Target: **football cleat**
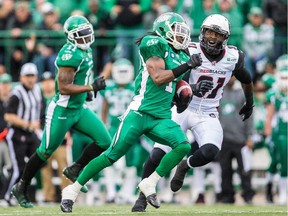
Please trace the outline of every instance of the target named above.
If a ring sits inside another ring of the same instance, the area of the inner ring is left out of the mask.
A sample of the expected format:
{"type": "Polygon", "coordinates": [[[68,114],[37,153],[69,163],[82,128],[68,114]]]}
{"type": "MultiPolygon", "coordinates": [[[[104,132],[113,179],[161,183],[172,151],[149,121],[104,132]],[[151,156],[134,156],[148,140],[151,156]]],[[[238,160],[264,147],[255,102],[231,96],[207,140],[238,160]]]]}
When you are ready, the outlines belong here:
{"type": "Polygon", "coordinates": [[[72,210],[74,202],[71,200],[65,200],[67,199],[61,201],[60,207],[62,211],[63,212],[67,213],[72,212],[72,210]]]}
{"type": "Polygon", "coordinates": [[[79,193],[77,191],[73,190],[73,185],[69,185],[63,189],[62,192],[62,197],[60,206],[62,211],[65,212],[72,212],[73,205],[76,200],[77,197],[79,193]]]}
{"type": "Polygon", "coordinates": [[[140,191],[141,192],[145,195],[147,202],[151,205],[156,208],[158,208],[160,207],[160,203],[157,198],[156,191],[156,185],[150,183],[148,178],[145,178],[139,183],[138,187],[140,191]]]}
{"type": "Polygon", "coordinates": [[[27,186],[21,179],[17,184],[12,187],[12,189],[11,193],[17,200],[20,206],[24,208],[33,208],[34,206],[29,200],[26,194],[27,188],[27,186]]]}
{"type": "Polygon", "coordinates": [[[170,187],[173,192],[178,192],[176,191],[180,190],[183,185],[184,179],[186,174],[189,169],[189,166],[187,164],[187,160],[182,160],[177,167],[175,174],[171,181],[170,186],[170,187]]]}
{"type": "MultiPolygon", "coordinates": [[[[79,175],[81,170],[82,170],[80,165],[76,163],[75,163],[70,166],[66,167],[63,171],[63,175],[67,178],[74,183],[77,179],[77,178],[79,175]]],[[[80,191],[84,193],[87,193],[88,192],[88,188],[85,184],[81,189],[80,191]]]]}
{"type": "Polygon", "coordinates": [[[145,212],[147,205],[147,203],[145,195],[141,192],[140,192],[139,196],[131,210],[133,212],[145,212]]]}

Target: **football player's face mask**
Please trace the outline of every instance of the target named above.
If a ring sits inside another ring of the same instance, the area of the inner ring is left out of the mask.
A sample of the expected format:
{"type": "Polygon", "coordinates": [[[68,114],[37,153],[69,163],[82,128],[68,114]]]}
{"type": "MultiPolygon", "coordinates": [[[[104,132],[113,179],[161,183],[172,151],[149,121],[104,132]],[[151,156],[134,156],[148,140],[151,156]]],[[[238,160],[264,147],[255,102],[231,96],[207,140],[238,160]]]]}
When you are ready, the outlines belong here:
{"type": "Polygon", "coordinates": [[[176,49],[178,50],[182,50],[187,48],[190,41],[190,31],[189,27],[186,23],[185,21],[179,14],[171,12],[169,12],[161,15],[154,21],[153,26],[153,30],[154,32],[165,40],[176,49]]]}
{"type": "Polygon", "coordinates": [[[224,49],[227,44],[227,41],[230,35],[230,24],[228,20],[223,16],[218,14],[214,14],[207,17],[203,22],[201,28],[201,32],[199,38],[200,44],[201,46],[208,54],[213,55],[217,55],[224,49]]]}

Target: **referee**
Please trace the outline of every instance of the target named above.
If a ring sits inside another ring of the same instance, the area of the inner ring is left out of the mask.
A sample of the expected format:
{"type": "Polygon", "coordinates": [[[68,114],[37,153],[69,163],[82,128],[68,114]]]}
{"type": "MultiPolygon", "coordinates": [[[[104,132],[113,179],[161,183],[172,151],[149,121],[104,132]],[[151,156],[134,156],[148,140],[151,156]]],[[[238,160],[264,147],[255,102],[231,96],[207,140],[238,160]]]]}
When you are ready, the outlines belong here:
{"type": "Polygon", "coordinates": [[[9,130],[6,138],[12,163],[12,173],[7,190],[4,197],[8,204],[12,206],[11,199],[11,191],[12,187],[19,179],[24,170],[25,164],[25,158],[29,157],[33,154],[40,143],[40,139],[38,138],[36,133],[40,128],[40,116],[42,100],[40,88],[37,84],[36,86],[38,71],[36,65],[32,63],[27,63],[22,66],[20,73],[20,83],[13,89],[8,102],[8,106],[4,117],[8,124],[9,130]]]}

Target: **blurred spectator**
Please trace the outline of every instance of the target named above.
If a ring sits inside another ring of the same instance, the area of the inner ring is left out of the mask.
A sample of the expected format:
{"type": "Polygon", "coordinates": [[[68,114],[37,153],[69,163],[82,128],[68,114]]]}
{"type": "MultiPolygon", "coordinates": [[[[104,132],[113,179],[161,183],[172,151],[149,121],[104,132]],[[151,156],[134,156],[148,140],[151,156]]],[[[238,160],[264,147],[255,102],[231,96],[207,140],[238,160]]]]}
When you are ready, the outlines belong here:
{"type": "Polygon", "coordinates": [[[8,70],[12,76],[13,82],[18,81],[20,69],[23,64],[28,61],[31,61],[32,57],[30,54],[33,54],[35,43],[35,37],[31,31],[30,35],[22,35],[23,31],[27,30],[31,30],[35,28],[32,17],[31,12],[29,8],[29,4],[26,2],[17,2],[15,6],[15,14],[9,20],[7,24],[7,28],[11,33],[11,38],[8,39],[7,44],[7,50],[6,55],[10,56],[10,64],[8,70]]]}
{"type": "Polygon", "coordinates": [[[251,8],[254,7],[259,7],[261,8],[263,0],[252,0],[254,1],[248,0],[237,0],[237,4],[239,9],[242,14],[243,18],[243,21],[244,25],[249,22],[248,18],[248,14],[249,14],[251,8]]]}
{"type": "MultiPolygon", "coordinates": [[[[55,43],[56,38],[47,33],[45,34],[41,34],[38,38],[39,42],[37,46],[37,50],[39,54],[35,56],[35,60],[34,60],[37,66],[40,73],[41,78],[41,74],[45,71],[49,71],[53,73],[54,75],[55,71],[55,65],[54,63],[56,59],[56,51],[57,47],[55,43]]],[[[51,3],[47,2],[42,5],[43,22],[37,27],[40,30],[44,30],[53,32],[54,31],[58,32],[61,31],[62,33],[62,26],[59,22],[59,12],[51,3]]]]}
{"type": "Polygon", "coordinates": [[[264,71],[265,64],[272,55],[273,47],[274,34],[274,30],[273,26],[265,24],[263,18],[263,14],[261,8],[257,7],[252,7],[248,15],[249,19],[249,23],[244,26],[243,33],[243,45],[242,47],[244,52],[246,53],[245,66],[250,73],[252,78],[254,82],[264,71]]]}
{"type": "Polygon", "coordinates": [[[194,1],[193,9],[191,11],[190,17],[192,18],[193,22],[193,28],[192,35],[196,37],[198,40],[198,36],[200,33],[200,29],[203,22],[206,17],[211,14],[216,13],[215,4],[215,0],[203,0],[199,1],[194,1]]]}
{"type": "Polygon", "coordinates": [[[36,85],[38,72],[36,66],[32,63],[27,63],[22,66],[20,74],[20,84],[14,87],[9,99],[5,115],[4,116],[5,120],[9,123],[9,130],[6,138],[8,145],[13,168],[12,176],[11,177],[8,188],[5,194],[5,199],[10,205],[12,187],[19,179],[24,169],[25,163],[25,158],[31,156],[39,145],[40,141],[36,133],[40,128],[41,98],[40,86],[36,85]]]}
{"type": "MultiPolygon", "coordinates": [[[[0,14],[0,31],[2,30],[6,30],[8,21],[14,16],[14,0],[3,0],[1,1],[0,14]]],[[[4,56],[5,48],[6,47],[1,44],[0,45],[0,64],[3,64],[5,61],[4,56]]]]}
{"type": "Polygon", "coordinates": [[[261,77],[259,77],[256,81],[254,85],[254,91],[257,92],[265,92],[272,87],[275,81],[275,71],[276,73],[275,67],[275,63],[270,60],[265,64],[264,72],[261,77]]]}
{"type": "Polygon", "coordinates": [[[236,47],[241,47],[242,37],[241,35],[243,30],[243,16],[239,10],[237,3],[235,0],[216,0],[217,4],[216,5],[216,13],[219,13],[224,16],[230,21],[231,29],[230,31],[231,35],[228,42],[231,45],[238,46],[236,47]]]}
{"type": "Polygon", "coordinates": [[[273,202],[273,193],[272,189],[273,177],[279,170],[280,172],[280,178],[278,187],[279,195],[278,203],[282,205],[287,205],[287,147],[288,139],[287,141],[288,111],[288,82],[288,54],[279,57],[276,62],[276,79],[275,86],[268,91],[266,96],[267,106],[266,105],[267,112],[265,126],[265,136],[270,140],[273,145],[272,149],[274,154],[271,155],[271,162],[267,174],[267,190],[266,194],[268,202],[273,202]]]}
{"type": "Polygon", "coordinates": [[[0,64],[0,75],[5,74],[6,73],[6,69],[4,64],[0,64]]]}
{"type": "Polygon", "coordinates": [[[143,21],[145,29],[149,30],[147,31],[152,31],[153,25],[153,23],[156,18],[157,17],[163,13],[167,12],[172,11],[172,8],[170,7],[166,4],[164,4],[164,0],[152,0],[151,10],[150,10],[146,13],[143,16],[143,21]]]}
{"type": "Polygon", "coordinates": [[[4,195],[8,186],[8,182],[10,175],[10,173],[12,166],[8,148],[5,138],[8,132],[7,123],[4,119],[4,114],[6,110],[7,104],[9,97],[10,92],[12,88],[11,82],[12,80],[11,76],[7,74],[1,74],[0,77],[0,206],[7,206],[7,202],[5,201],[4,200],[4,195]]]}
{"type": "Polygon", "coordinates": [[[238,81],[237,82],[233,76],[224,90],[222,99],[220,103],[220,112],[219,119],[223,128],[223,132],[224,132],[222,149],[219,153],[219,160],[222,172],[222,181],[221,186],[222,190],[221,195],[221,202],[226,203],[235,203],[235,193],[233,183],[233,172],[232,162],[233,158],[236,158],[238,166],[237,171],[241,178],[242,194],[244,201],[248,204],[250,204],[255,193],[251,185],[252,150],[253,144],[251,139],[253,132],[253,117],[243,122],[241,118],[234,113],[238,113],[241,107],[245,103],[245,98],[238,81]]]}
{"type": "Polygon", "coordinates": [[[107,30],[109,30],[113,29],[113,22],[110,17],[108,12],[104,9],[103,4],[100,4],[101,0],[89,0],[88,11],[85,15],[86,17],[90,22],[93,26],[94,30],[96,30],[95,41],[98,45],[93,50],[95,58],[94,57],[95,66],[94,71],[97,72],[93,75],[95,76],[99,75],[99,71],[101,71],[106,63],[110,60],[110,58],[111,44],[110,46],[105,43],[101,42],[97,42],[103,40],[111,40],[111,37],[105,35],[107,30]]]}
{"type": "Polygon", "coordinates": [[[75,0],[69,1],[69,3],[66,2],[68,1],[62,0],[48,0],[57,8],[58,8],[61,13],[59,15],[59,19],[60,23],[64,23],[67,18],[71,15],[72,11],[76,10],[74,9],[79,9],[83,11],[86,11],[87,5],[87,1],[89,0],[75,0]]]}
{"type": "Polygon", "coordinates": [[[273,60],[276,61],[276,59],[280,56],[284,54],[287,54],[287,5],[288,5],[286,0],[264,0],[263,3],[263,10],[265,19],[265,23],[269,25],[273,25],[275,30],[274,35],[274,51],[273,60]]]}
{"type": "Polygon", "coordinates": [[[35,49],[36,39],[35,35],[31,35],[31,36],[24,40],[24,47],[20,46],[14,48],[12,54],[12,55],[10,58],[10,65],[8,66],[9,68],[10,74],[12,77],[12,81],[14,82],[18,82],[19,80],[20,71],[23,64],[27,62],[31,62],[33,58],[35,53],[35,49]]]}
{"type": "Polygon", "coordinates": [[[151,4],[152,0],[133,0],[129,1],[123,0],[109,0],[106,7],[110,14],[111,19],[115,21],[115,30],[121,30],[117,34],[117,45],[123,47],[121,48],[122,54],[121,52],[121,57],[131,60],[133,59],[133,50],[134,46],[133,43],[134,39],[141,35],[143,31],[144,26],[143,25],[143,15],[151,9],[151,4]],[[135,32],[138,34],[136,35],[127,32],[127,30],[135,30],[135,32]],[[122,30],[126,30],[126,32],[124,31],[122,30]]]}

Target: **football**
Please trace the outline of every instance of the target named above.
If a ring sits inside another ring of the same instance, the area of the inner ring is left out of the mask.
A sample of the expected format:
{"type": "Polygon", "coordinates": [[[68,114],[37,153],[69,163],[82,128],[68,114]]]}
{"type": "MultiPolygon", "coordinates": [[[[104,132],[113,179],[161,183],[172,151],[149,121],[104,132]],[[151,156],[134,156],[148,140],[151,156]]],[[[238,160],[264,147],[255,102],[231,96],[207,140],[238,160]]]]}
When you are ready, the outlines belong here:
{"type": "Polygon", "coordinates": [[[182,80],[179,80],[176,85],[176,89],[174,97],[174,103],[175,103],[177,107],[177,111],[178,113],[182,113],[188,106],[191,100],[193,95],[192,90],[190,86],[186,81],[182,80]]]}
{"type": "Polygon", "coordinates": [[[175,93],[180,101],[183,103],[191,102],[190,101],[192,98],[192,94],[193,96],[192,90],[190,86],[186,81],[182,80],[181,80],[177,82],[176,87],[176,91],[175,93]]]}

